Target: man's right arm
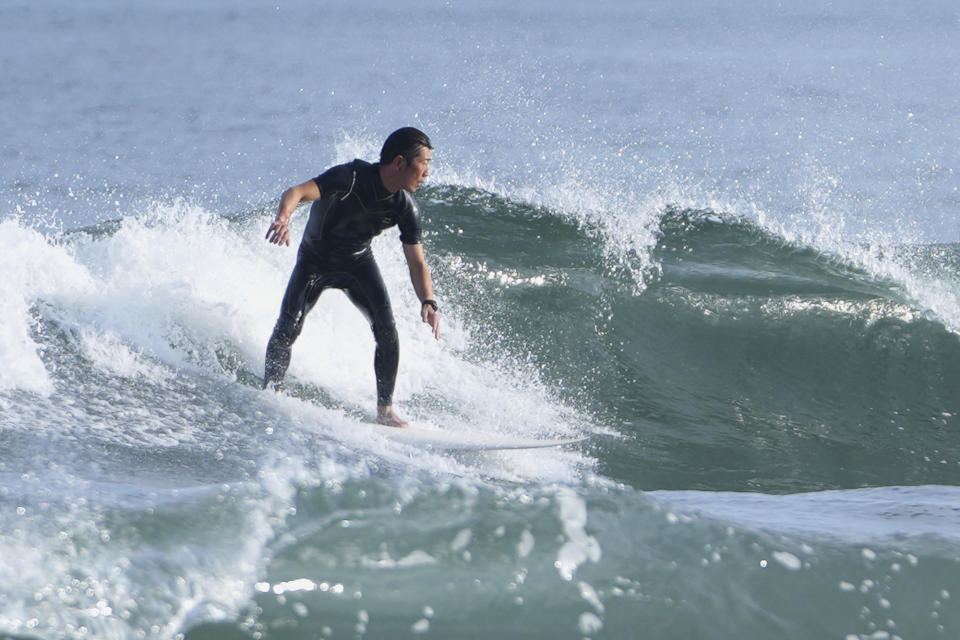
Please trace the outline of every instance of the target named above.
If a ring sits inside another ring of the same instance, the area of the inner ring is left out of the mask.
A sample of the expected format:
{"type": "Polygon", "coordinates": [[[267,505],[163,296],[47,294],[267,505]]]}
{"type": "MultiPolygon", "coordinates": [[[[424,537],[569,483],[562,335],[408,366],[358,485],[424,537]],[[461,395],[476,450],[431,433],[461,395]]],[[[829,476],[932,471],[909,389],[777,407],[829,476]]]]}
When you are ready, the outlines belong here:
{"type": "Polygon", "coordinates": [[[310,180],[299,185],[287,189],[282,195],[275,219],[267,231],[266,238],[270,243],[289,246],[290,242],[289,222],[296,208],[302,203],[316,200],[321,197],[321,190],[315,180],[310,180]]]}

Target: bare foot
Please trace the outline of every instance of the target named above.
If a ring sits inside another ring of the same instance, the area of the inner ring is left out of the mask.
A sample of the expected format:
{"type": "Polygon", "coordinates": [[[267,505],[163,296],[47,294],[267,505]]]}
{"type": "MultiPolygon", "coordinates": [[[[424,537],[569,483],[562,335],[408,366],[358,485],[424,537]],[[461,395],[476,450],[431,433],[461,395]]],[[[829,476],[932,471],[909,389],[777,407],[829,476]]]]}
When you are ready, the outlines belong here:
{"type": "Polygon", "coordinates": [[[378,407],[378,413],[377,422],[382,425],[400,428],[405,428],[409,426],[407,422],[401,419],[393,409],[392,406],[387,406],[383,407],[378,407]]]}

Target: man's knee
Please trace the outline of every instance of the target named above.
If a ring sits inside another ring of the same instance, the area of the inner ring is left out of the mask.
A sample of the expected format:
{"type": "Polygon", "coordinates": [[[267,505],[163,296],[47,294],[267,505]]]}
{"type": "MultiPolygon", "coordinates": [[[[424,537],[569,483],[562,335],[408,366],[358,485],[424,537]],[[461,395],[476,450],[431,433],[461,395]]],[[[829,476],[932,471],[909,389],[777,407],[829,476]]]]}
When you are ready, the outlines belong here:
{"type": "Polygon", "coordinates": [[[372,324],[375,339],[378,345],[386,347],[393,347],[397,345],[399,341],[398,334],[393,316],[391,311],[388,308],[385,312],[381,312],[375,315],[372,324]]]}

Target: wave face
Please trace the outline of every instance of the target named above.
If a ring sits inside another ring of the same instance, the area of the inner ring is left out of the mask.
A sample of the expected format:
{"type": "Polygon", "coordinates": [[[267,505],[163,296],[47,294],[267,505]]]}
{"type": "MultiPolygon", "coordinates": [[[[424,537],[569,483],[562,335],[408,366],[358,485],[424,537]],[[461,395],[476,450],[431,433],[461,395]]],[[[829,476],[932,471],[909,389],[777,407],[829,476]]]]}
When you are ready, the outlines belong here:
{"type": "Polygon", "coordinates": [[[294,255],[261,241],[270,214],[260,208],[225,219],[181,200],[146,213],[51,237],[6,220],[0,226],[7,306],[3,321],[3,504],[11,516],[0,525],[0,574],[8,586],[0,603],[0,625],[12,637],[312,637],[479,636],[630,637],[640,625],[656,637],[804,637],[837,633],[932,637],[960,624],[951,596],[960,589],[955,480],[960,348],[951,318],[922,305],[917,282],[950,283],[959,248],[953,245],[827,253],[724,212],[663,207],[644,247],[611,239],[612,230],[564,213],[470,188],[434,186],[421,193],[426,247],[444,306],[447,338],[437,345],[419,322],[395,236],[388,233],[374,244],[397,312],[403,350],[398,401],[411,419],[451,429],[546,437],[593,434],[586,444],[572,448],[446,457],[363,436],[350,427],[370,417],[373,389],[369,332],[344,295],[325,293],[295,348],[288,396],[259,391],[264,347],[294,255]]]}
{"type": "Polygon", "coordinates": [[[884,259],[888,267],[871,271],[862,251],[846,258],[776,235],[747,220],[712,212],[666,208],[658,220],[657,241],[642,261],[632,249],[618,261],[609,258],[604,233],[536,210],[518,211],[516,204],[474,194],[472,201],[444,205],[437,218],[445,227],[442,245],[453,249],[443,276],[475,286],[453,290],[457,303],[479,315],[485,344],[535,361],[564,398],[622,431],[634,446],[613,448],[603,458],[604,472],[639,488],[698,487],[715,489],[752,487],[770,492],[819,490],[840,487],[953,481],[959,452],[951,442],[960,405],[960,343],[951,327],[957,316],[938,318],[909,291],[921,275],[894,280],[886,273],[923,274],[938,269],[941,284],[956,282],[957,245],[906,248],[884,259]],[[640,282],[623,262],[650,264],[640,282]]]}

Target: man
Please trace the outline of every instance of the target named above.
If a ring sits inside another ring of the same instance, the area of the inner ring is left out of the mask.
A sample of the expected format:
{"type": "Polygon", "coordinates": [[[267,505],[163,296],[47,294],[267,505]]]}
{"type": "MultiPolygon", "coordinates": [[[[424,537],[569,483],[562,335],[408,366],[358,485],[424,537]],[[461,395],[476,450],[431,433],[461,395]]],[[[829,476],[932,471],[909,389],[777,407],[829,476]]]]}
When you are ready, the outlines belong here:
{"type": "Polygon", "coordinates": [[[333,167],[314,179],[288,189],[283,193],[277,214],[266,235],[268,242],[290,246],[289,221],[297,206],[304,202],[313,202],[298,254],[298,258],[283,298],[280,314],[267,347],[264,382],[264,388],[278,388],[290,363],[292,344],[301,332],[304,319],[324,290],[330,288],[342,289],[370,322],[376,341],[374,364],[377,390],[377,422],[398,428],[407,426],[392,407],[392,399],[399,359],[398,336],[387,292],[371,249],[371,239],[387,228],[397,225],[414,289],[421,303],[420,314],[438,340],[440,318],[434,297],[432,280],[420,240],[420,215],[412,195],[428,175],[433,145],[424,133],[411,126],[394,131],[383,144],[379,163],[372,164],[359,160],[333,167]]]}

